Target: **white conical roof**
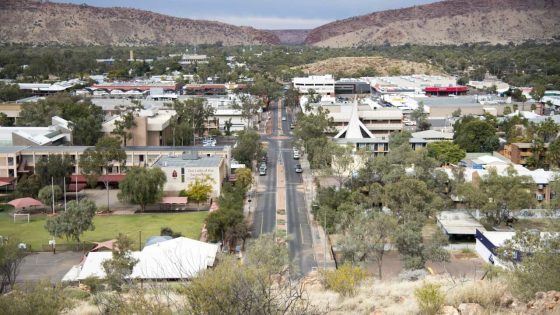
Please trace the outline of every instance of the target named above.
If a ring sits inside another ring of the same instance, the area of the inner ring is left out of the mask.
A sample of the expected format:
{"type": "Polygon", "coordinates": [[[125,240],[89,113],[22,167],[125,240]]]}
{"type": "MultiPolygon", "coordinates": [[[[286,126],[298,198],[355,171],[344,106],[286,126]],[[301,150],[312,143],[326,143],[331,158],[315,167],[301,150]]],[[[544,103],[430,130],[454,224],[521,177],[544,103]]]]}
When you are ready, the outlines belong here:
{"type": "Polygon", "coordinates": [[[375,137],[359,119],[358,112],[358,102],[359,101],[355,100],[352,106],[352,110],[350,118],[348,125],[341,130],[334,138],[356,139],[373,138],[375,137]]]}

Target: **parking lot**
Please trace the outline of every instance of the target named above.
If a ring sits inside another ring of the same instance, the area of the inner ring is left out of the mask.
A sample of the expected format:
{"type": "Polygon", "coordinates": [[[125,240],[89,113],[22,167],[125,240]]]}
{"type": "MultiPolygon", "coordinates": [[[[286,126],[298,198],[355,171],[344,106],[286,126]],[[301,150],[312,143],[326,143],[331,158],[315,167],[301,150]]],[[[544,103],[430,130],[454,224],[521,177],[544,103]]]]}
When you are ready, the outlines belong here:
{"type": "Polygon", "coordinates": [[[73,266],[80,263],[83,253],[81,252],[62,252],[54,254],[51,252],[41,252],[37,253],[33,253],[25,257],[20,269],[19,275],[17,281],[21,283],[34,282],[47,279],[54,283],[60,282],[63,277],[70,269],[73,266]]]}

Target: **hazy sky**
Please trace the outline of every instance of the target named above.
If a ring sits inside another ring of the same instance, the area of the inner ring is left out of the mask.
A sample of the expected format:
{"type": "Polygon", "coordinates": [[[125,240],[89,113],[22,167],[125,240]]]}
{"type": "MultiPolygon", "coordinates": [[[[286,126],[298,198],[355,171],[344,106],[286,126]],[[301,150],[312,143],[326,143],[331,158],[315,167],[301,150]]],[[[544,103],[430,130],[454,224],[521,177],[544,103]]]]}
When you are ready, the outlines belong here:
{"type": "Polygon", "coordinates": [[[135,8],[148,10],[173,16],[200,19],[215,20],[238,25],[244,25],[264,29],[287,29],[312,28],[334,20],[346,18],[357,15],[363,15],[371,12],[406,7],[433,2],[436,0],[57,0],[56,2],[63,2],[79,4],[86,3],[93,6],[114,7],[114,6],[135,8]]]}

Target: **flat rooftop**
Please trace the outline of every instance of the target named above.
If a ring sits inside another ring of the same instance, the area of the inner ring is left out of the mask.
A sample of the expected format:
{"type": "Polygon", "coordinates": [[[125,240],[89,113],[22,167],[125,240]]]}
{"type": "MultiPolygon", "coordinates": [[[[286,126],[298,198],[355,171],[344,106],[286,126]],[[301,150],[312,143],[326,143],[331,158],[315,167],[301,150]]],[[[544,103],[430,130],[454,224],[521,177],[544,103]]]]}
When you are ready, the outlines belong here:
{"type": "Polygon", "coordinates": [[[154,163],[154,166],[167,167],[182,167],[186,168],[191,167],[219,167],[223,160],[223,157],[201,157],[194,159],[189,156],[186,160],[181,154],[177,156],[163,156],[154,163]]]}
{"type": "Polygon", "coordinates": [[[469,213],[461,211],[441,211],[437,216],[438,225],[444,230],[447,235],[475,235],[477,229],[480,231],[486,231],[482,224],[472,217],[469,213]]]}

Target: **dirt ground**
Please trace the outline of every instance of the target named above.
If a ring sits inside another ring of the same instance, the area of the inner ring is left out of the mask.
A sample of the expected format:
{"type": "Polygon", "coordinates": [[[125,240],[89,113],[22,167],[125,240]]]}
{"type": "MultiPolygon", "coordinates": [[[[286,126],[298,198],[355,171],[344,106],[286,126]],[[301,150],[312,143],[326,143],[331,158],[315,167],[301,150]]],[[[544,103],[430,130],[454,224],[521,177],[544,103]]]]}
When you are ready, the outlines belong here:
{"type": "MultiPolygon", "coordinates": [[[[444,274],[448,273],[451,277],[461,278],[480,279],[484,273],[483,267],[484,263],[483,260],[477,257],[472,257],[472,255],[463,255],[459,252],[452,252],[450,262],[444,264],[442,263],[426,263],[426,267],[431,269],[436,274],[444,274]]],[[[399,252],[393,252],[388,252],[384,255],[382,267],[383,280],[390,280],[397,279],[399,275],[404,269],[399,252]]],[[[377,265],[370,263],[367,267],[368,271],[375,275],[378,273],[377,265]]]]}

